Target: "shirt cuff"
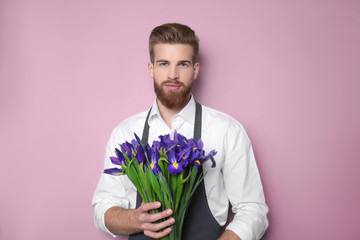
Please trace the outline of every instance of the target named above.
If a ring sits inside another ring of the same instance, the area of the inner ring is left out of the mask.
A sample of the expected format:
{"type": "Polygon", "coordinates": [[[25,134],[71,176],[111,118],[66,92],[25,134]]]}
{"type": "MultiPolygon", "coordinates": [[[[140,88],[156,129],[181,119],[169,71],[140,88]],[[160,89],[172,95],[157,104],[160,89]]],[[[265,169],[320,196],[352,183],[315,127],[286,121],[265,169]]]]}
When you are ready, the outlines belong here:
{"type": "Polygon", "coordinates": [[[239,224],[232,222],[226,227],[226,230],[230,230],[235,233],[235,234],[241,238],[241,240],[253,240],[252,235],[252,234],[251,230],[245,227],[237,225],[239,224]]]}

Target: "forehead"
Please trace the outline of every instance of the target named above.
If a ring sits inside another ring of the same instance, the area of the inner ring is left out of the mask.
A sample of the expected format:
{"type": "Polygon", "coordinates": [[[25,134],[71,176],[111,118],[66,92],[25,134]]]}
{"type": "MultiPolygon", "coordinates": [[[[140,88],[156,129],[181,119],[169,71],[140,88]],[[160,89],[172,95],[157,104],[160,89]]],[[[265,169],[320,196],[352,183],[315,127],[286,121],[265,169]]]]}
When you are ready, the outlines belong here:
{"type": "Polygon", "coordinates": [[[158,43],[160,44],[155,44],[153,48],[154,55],[154,59],[155,61],[160,60],[177,61],[181,60],[185,60],[192,61],[193,54],[193,48],[191,45],[187,44],[176,44],[158,43]]]}

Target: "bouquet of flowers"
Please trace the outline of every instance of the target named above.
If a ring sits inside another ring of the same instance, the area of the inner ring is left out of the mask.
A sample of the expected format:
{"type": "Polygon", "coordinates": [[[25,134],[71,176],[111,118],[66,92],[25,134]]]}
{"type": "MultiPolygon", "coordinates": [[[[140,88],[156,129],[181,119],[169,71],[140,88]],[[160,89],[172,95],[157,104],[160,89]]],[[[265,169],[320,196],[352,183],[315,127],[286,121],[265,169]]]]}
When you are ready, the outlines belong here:
{"type": "Polygon", "coordinates": [[[175,224],[172,226],[173,230],[167,237],[163,238],[168,240],[181,239],[182,229],[186,212],[194,192],[205,176],[202,172],[198,170],[201,164],[210,159],[212,162],[212,167],[215,167],[214,157],[216,154],[215,149],[206,155],[203,149],[203,144],[201,140],[188,139],[175,131],[173,140],[169,135],[159,136],[160,141],[154,141],[151,146],[148,144],[144,145],[136,134],[131,143],[127,142],[120,144],[120,149],[115,148],[116,156],[110,157],[113,164],[120,165],[121,168],[104,169],[104,173],[115,175],[127,175],[130,180],[134,184],[145,203],[157,201],[161,201],[161,208],[152,211],[152,213],[160,212],[166,209],[172,209],[175,220],[175,224]]]}

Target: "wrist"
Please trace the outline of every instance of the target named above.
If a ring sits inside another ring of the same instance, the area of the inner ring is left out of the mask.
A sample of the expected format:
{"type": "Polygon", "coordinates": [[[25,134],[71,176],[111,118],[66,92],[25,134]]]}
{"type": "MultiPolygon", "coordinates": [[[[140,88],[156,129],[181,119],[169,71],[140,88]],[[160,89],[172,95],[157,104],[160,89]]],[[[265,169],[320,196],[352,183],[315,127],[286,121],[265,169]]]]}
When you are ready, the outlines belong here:
{"type": "Polygon", "coordinates": [[[220,239],[219,237],[218,240],[241,240],[241,238],[232,231],[231,230],[227,230],[221,235],[220,239]]]}
{"type": "Polygon", "coordinates": [[[139,218],[140,214],[138,207],[137,209],[129,210],[127,211],[132,211],[131,215],[129,216],[131,216],[131,220],[130,221],[135,224],[134,225],[136,232],[142,232],[143,230],[141,226],[141,223],[139,218]]]}
{"type": "Polygon", "coordinates": [[[105,212],[104,221],[105,219],[105,225],[107,229],[111,232],[116,235],[128,235],[136,233],[142,232],[138,216],[139,216],[137,209],[125,209],[121,207],[112,207],[105,212]]]}

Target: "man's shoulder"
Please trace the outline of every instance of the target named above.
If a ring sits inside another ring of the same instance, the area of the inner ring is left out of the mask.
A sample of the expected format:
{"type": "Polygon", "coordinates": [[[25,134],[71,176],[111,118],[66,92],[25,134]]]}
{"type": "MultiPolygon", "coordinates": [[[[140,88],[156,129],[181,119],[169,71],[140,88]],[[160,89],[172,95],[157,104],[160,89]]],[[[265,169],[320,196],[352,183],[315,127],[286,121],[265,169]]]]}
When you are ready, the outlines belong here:
{"type": "Polygon", "coordinates": [[[130,125],[138,122],[141,121],[143,122],[145,119],[147,115],[148,111],[148,110],[144,111],[143,111],[133,115],[127,118],[121,122],[120,122],[118,126],[125,125],[130,125]]]}
{"type": "Polygon", "coordinates": [[[127,118],[121,122],[114,128],[113,133],[118,134],[123,134],[126,132],[137,133],[141,130],[144,125],[148,110],[146,111],[140,112],[127,118]]]}
{"type": "Polygon", "coordinates": [[[203,122],[206,129],[205,131],[212,132],[216,133],[218,137],[223,135],[224,136],[228,136],[232,137],[243,136],[248,139],[246,132],[242,124],[236,119],[228,114],[218,110],[211,108],[212,107],[203,106],[203,122]]]}
{"type": "Polygon", "coordinates": [[[203,112],[205,121],[211,121],[218,124],[226,126],[232,125],[237,127],[242,128],[242,126],[240,122],[228,114],[213,108],[207,106],[203,106],[203,112]]]}

